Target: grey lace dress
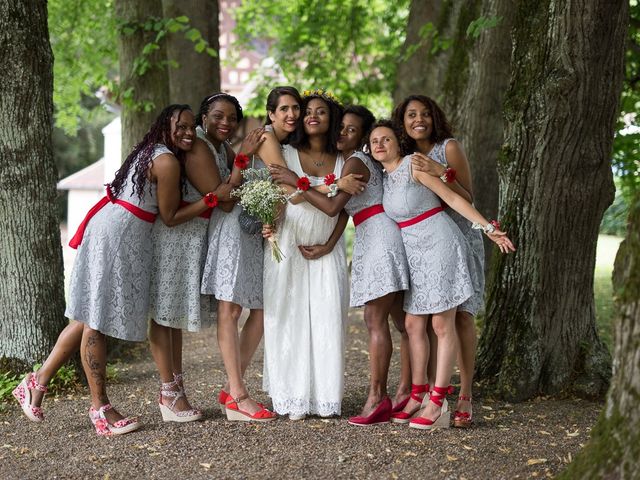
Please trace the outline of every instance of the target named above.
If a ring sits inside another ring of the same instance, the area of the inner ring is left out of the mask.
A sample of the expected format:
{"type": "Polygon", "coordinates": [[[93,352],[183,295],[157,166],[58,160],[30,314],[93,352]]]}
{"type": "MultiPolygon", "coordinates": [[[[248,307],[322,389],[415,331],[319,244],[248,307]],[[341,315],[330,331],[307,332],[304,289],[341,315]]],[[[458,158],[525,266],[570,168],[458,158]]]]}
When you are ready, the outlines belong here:
{"type": "MultiPolygon", "coordinates": [[[[467,242],[454,221],[442,211],[410,226],[401,229],[401,234],[407,256],[410,275],[410,287],[404,297],[404,310],[408,313],[418,315],[439,313],[459,306],[472,296],[474,292],[471,273],[468,266],[470,261],[467,242]]],[[[394,172],[385,172],[383,179],[384,190],[383,203],[387,215],[397,222],[407,221],[441,205],[441,200],[436,194],[412,178],[410,156],[405,156],[394,172]]]]}
{"type": "MultiPolygon", "coordinates": [[[[381,297],[390,293],[409,289],[409,271],[399,226],[383,212],[368,218],[355,227],[355,234],[352,259],[350,304],[351,308],[361,306],[367,302],[381,297]]],[[[352,216],[367,208],[382,204],[383,190],[382,169],[365,154],[357,151],[355,155],[366,165],[371,173],[365,190],[362,194],[352,197],[345,206],[347,213],[352,216]]]]}
{"type": "MultiPolygon", "coordinates": [[[[120,205],[113,203],[108,203],[92,217],[88,224],[81,244],[78,249],[70,280],[68,301],[65,316],[84,323],[93,329],[109,336],[124,340],[141,341],[146,340],[149,305],[149,291],[152,254],[151,233],[153,224],[139,218],[120,205]]],[[[132,177],[136,165],[132,166],[119,198],[153,214],[158,214],[156,184],[147,181],[142,199],[134,195],[132,177]]],[[[152,160],[164,153],[172,153],[163,145],[157,145],[152,155],[152,160]]]]}
{"type": "MultiPolygon", "coordinates": [[[[471,253],[471,261],[468,267],[472,270],[474,293],[470,298],[458,307],[458,310],[465,311],[475,316],[482,309],[484,302],[484,289],[485,285],[484,266],[484,247],[482,234],[479,230],[475,230],[471,228],[472,223],[451,208],[447,207],[446,212],[454,221],[467,240],[471,253]]],[[[446,146],[449,141],[456,141],[455,139],[449,138],[440,143],[436,144],[429,153],[428,156],[443,165],[448,166],[446,155],[446,146]]]]}
{"type": "MultiPolygon", "coordinates": [[[[208,232],[208,250],[202,277],[201,293],[215,296],[216,300],[228,301],[249,309],[263,309],[263,239],[261,233],[251,234],[245,233],[240,227],[238,218],[242,210],[240,205],[236,204],[231,212],[227,213],[215,208],[210,220],[208,232]]],[[[219,153],[209,144],[218,160],[221,178],[225,180],[230,174],[226,161],[226,152],[223,145],[219,153]]],[[[258,157],[254,156],[252,167],[257,169],[267,167],[258,157]]]]}
{"type": "MultiPolygon", "coordinates": [[[[212,324],[215,318],[216,306],[213,297],[201,294],[201,279],[207,252],[208,241],[207,233],[209,218],[196,217],[189,221],[173,227],[167,227],[159,217],[154,224],[152,232],[153,256],[151,278],[149,317],[160,325],[195,332],[212,324]]],[[[187,180],[183,196],[184,202],[192,203],[200,200],[203,195],[187,180]]]]}

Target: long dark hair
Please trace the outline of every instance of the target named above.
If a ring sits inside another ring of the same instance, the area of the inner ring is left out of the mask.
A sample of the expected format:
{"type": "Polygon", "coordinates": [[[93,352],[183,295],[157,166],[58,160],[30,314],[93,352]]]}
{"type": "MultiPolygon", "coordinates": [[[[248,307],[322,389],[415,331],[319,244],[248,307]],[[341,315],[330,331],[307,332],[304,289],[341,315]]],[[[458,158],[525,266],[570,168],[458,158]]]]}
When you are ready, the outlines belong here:
{"type": "MultiPolygon", "coordinates": [[[[325,146],[325,152],[335,154],[338,152],[337,147],[337,142],[340,132],[340,124],[343,112],[343,107],[336,101],[329,97],[318,94],[311,94],[311,95],[303,97],[301,107],[301,118],[305,118],[307,106],[312,99],[320,99],[328,106],[330,119],[329,126],[327,133],[327,140],[325,146]]],[[[304,129],[304,123],[300,122],[291,140],[291,145],[297,149],[307,149],[310,145],[309,139],[304,129]]]]}
{"type": "Polygon", "coordinates": [[[237,118],[238,124],[243,118],[243,113],[242,108],[237,98],[231,95],[224,93],[216,93],[206,97],[202,100],[196,120],[196,125],[203,127],[202,126],[202,117],[208,115],[209,111],[211,105],[217,101],[226,101],[230,103],[235,107],[237,118]]]}
{"type": "Polygon", "coordinates": [[[417,142],[407,134],[404,125],[404,118],[407,107],[410,102],[415,100],[421,103],[430,111],[433,122],[433,127],[431,135],[429,139],[434,144],[440,143],[447,139],[453,137],[452,127],[448,121],[444,112],[432,98],[422,95],[410,95],[403,100],[400,104],[395,107],[392,114],[392,120],[400,130],[401,134],[399,138],[403,153],[408,154],[417,151],[417,142]]]}
{"type": "Polygon", "coordinates": [[[371,111],[365,107],[361,105],[350,105],[345,108],[343,113],[343,117],[347,114],[352,114],[358,117],[362,120],[362,128],[363,136],[361,142],[361,147],[365,144],[365,140],[368,136],[368,134],[371,129],[371,127],[376,121],[375,117],[371,111]]]}
{"type": "Polygon", "coordinates": [[[183,111],[191,111],[190,106],[185,104],[173,104],[164,108],[143,138],[141,142],[137,144],[116,173],[114,180],[110,183],[109,187],[113,196],[118,197],[122,192],[130,170],[134,166],[134,173],[132,177],[132,193],[142,199],[147,180],[147,174],[152,158],[153,153],[157,144],[163,144],[174,154],[181,164],[181,171],[184,171],[184,161],[186,152],[174,145],[171,135],[171,118],[178,111],[178,122],[183,111]]]}
{"type": "MultiPolygon", "coordinates": [[[[303,102],[302,98],[300,94],[296,88],[291,86],[278,86],[272,89],[268,95],[266,103],[266,111],[274,114],[277,108],[280,97],[285,95],[289,95],[293,97],[298,103],[301,106],[303,102]]],[[[265,126],[273,123],[268,115],[265,121],[265,126]]]]}

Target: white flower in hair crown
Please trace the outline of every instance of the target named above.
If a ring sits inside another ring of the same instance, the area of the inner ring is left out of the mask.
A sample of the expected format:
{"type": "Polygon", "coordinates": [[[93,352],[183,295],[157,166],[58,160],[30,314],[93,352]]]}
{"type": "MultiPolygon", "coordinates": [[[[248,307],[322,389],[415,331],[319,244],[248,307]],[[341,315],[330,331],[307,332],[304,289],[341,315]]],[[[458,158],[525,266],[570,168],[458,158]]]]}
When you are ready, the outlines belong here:
{"type": "Polygon", "coordinates": [[[320,97],[326,100],[331,101],[335,103],[341,104],[340,99],[331,92],[327,90],[323,89],[316,89],[312,90],[305,90],[301,93],[303,98],[312,97],[320,97]]]}

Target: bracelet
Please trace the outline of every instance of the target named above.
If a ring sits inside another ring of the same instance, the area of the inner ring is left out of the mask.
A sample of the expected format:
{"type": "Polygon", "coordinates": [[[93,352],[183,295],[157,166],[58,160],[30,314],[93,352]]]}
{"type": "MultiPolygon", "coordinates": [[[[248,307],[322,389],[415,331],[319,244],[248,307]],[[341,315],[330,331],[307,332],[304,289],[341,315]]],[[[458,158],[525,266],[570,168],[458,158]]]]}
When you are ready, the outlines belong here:
{"type": "Polygon", "coordinates": [[[446,167],[443,173],[439,178],[441,179],[443,183],[452,183],[455,181],[456,177],[456,172],[453,168],[449,167],[446,167]]]}
{"type": "Polygon", "coordinates": [[[246,154],[240,153],[239,153],[235,156],[234,161],[234,165],[237,167],[241,170],[242,170],[246,169],[249,165],[249,158],[246,154]]]}
{"type": "Polygon", "coordinates": [[[337,183],[333,183],[329,185],[328,184],[329,192],[327,193],[327,197],[331,198],[336,196],[338,194],[339,190],[337,183]]]}
{"type": "Polygon", "coordinates": [[[483,226],[482,224],[475,222],[472,225],[472,229],[481,230],[485,231],[484,232],[484,233],[491,234],[495,232],[495,230],[500,228],[500,223],[496,220],[491,220],[487,225],[483,226]]]}
{"type": "Polygon", "coordinates": [[[208,192],[203,198],[205,205],[209,208],[215,208],[218,204],[218,197],[212,192],[208,192]]]}

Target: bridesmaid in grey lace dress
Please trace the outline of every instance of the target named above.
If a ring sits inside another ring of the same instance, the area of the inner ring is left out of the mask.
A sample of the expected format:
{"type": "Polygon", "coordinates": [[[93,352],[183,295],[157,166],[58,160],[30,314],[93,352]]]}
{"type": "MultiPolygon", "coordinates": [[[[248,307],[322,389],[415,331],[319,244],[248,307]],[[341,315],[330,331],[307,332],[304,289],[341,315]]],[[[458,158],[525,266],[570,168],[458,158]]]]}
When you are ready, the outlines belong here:
{"type": "MultiPolygon", "coordinates": [[[[243,209],[236,203],[229,213],[215,212],[210,220],[208,238],[208,250],[203,270],[201,292],[215,297],[218,302],[218,342],[230,385],[228,394],[223,398],[227,419],[261,422],[275,420],[275,415],[249,397],[242,375],[240,356],[240,339],[238,335],[238,321],[243,308],[250,309],[253,316],[260,315],[258,321],[262,321],[262,303],[263,241],[260,232],[248,233],[242,230],[239,219],[243,209]]],[[[236,98],[226,94],[216,94],[204,100],[201,106],[199,122],[202,126],[200,135],[205,139],[216,157],[222,179],[233,185],[240,183],[240,169],[236,165],[231,173],[227,160],[234,153],[226,144],[227,139],[232,136],[243,116],[241,108],[236,98]]],[[[254,155],[251,167],[258,169],[265,165],[254,155]]],[[[257,131],[259,139],[263,131],[257,131]]]]}
{"type": "MultiPolygon", "coordinates": [[[[412,162],[414,168],[435,177],[449,179],[447,186],[468,201],[473,203],[473,191],[469,163],[459,143],[452,138],[452,130],[444,113],[432,98],[421,95],[411,95],[403,100],[394,110],[393,121],[402,131],[403,150],[407,153],[413,153],[412,162]],[[444,173],[449,172],[448,177],[444,173]]],[[[484,247],[481,233],[471,228],[471,223],[452,209],[447,208],[446,212],[450,215],[465,237],[471,249],[471,260],[469,267],[473,274],[474,294],[458,307],[456,315],[456,330],[460,345],[457,362],[460,369],[460,391],[454,414],[454,425],[458,427],[469,427],[472,421],[471,398],[477,339],[477,335],[474,318],[483,306],[484,290],[484,247]]],[[[436,336],[430,331],[431,338],[436,336]]],[[[434,374],[430,368],[430,377],[434,374]]]]}
{"type": "MultiPolygon", "coordinates": [[[[176,225],[189,220],[205,211],[213,194],[206,194],[206,198],[180,209],[180,193],[181,163],[185,152],[191,149],[194,137],[194,117],[187,105],[172,105],[165,108],[144,138],[127,158],[107,190],[107,196],[92,208],[70,244],[79,248],[70,283],[69,300],[66,313],[68,317],[84,324],[81,345],[74,343],[64,330],[45,364],[49,370],[57,370],[80,345],[83,364],[91,392],[90,418],[99,435],[124,434],[139,428],[137,420],[124,417],[110,405],[106,392],[106,335],[126,340],[139,341],[145,338],[148,311],[150,266],[152,252],[150,239],[153,222],[158,214],[167,225],[176,225]]],[[[34,382],[22,391],[22,405],[33,412],[30,403],[30,395],[34,382]]]]}
{"type": "MultiPolygon", "coordinates": [[[[390,121],[383,121],[374,126],[369,139],[372,155],[385,167],[383,204],[386,212],[400,227],[409,265],[411,285],[405,296],[406,328],[410,338],[412,375],[414,385],[424,385],[426,376],[425,368],[429,355],[429,345],[426,334],[427,318],[431,315],[434,330],[438,338],[436,379],[427,404],[421,415],[409,421],[411,427],[425,429],[450,426],[446,398],[456,352],[455,318],[456,308],[473,295],[472,274],[468,268],[470,254],[465,238],[451,218],[443,212],[441,200],[469,220],[480,225],[504,253],[515,250],[510,240],[483,217],[463,198],[446,187],[441,180],[424,173],[411,170],[411,156],[402,157],[397,133],[390,121]]],[[[404,410],[393,416],[404,423],[419,410],[421,402],[412,396],[404,410]]]]}

